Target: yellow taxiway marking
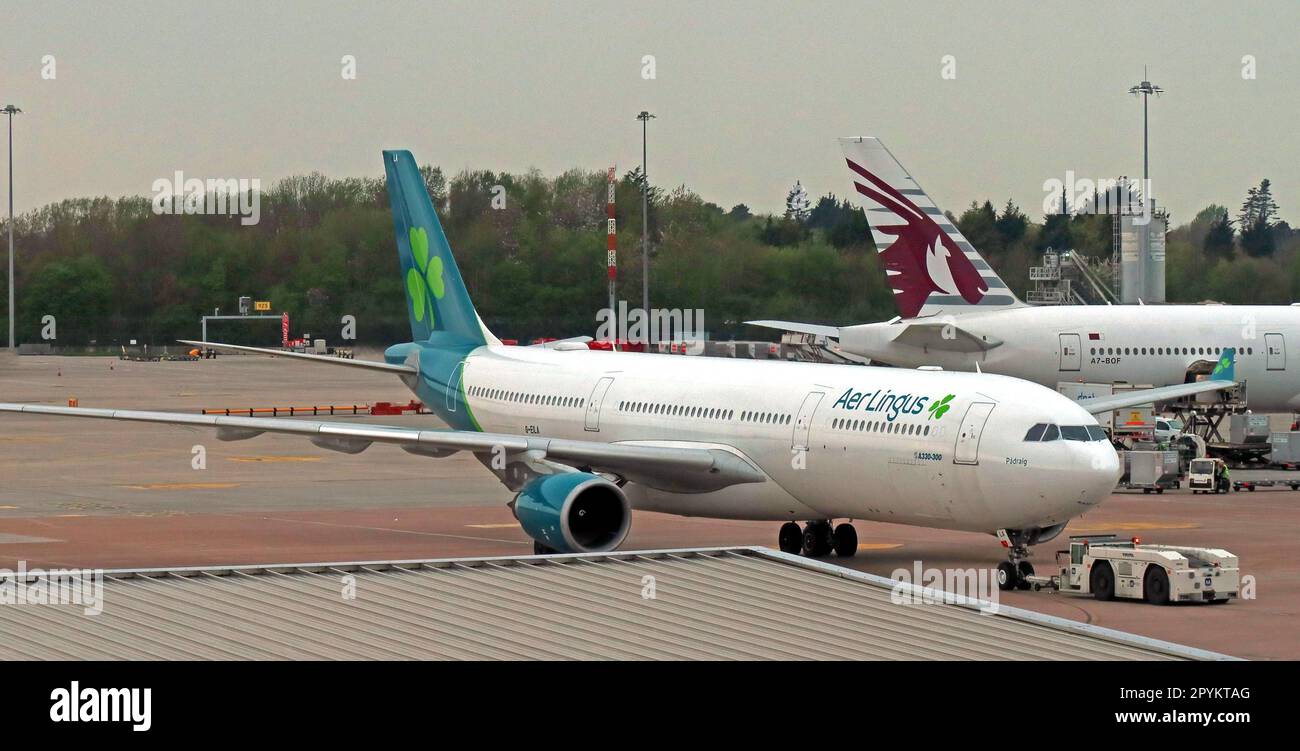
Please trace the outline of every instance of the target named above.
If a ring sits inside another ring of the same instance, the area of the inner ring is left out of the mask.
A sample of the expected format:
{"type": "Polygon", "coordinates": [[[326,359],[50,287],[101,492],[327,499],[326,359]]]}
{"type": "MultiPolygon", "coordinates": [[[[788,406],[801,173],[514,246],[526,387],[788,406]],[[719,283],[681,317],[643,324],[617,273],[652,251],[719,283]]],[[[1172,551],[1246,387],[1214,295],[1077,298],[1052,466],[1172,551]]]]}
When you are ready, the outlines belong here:
{"type": "Polygon", "coordinates": [[[861,543],[857,546],[859,550],[881,550],[892,549],[902,547],[902,543],[861,543]]]}
{"type": "Polygon", "coordinates": [[[264,462],[268,463],[281,462],[313,462],[320,461],[321,457],[317,456],[303,455],[266,455],[264,456],[245,456],[227,457],[228,461],[245,462],[264,462]]]}
{"type": "Polygon", "coordinates": [[[0,505],[0,510],[14,510],[19,507],[12,505],[0,505]]]}
{"type": "Polygon", "coordinates": [[[1070,526],[1068,531],[1075,532],[1137,531],[1172,529],[1191,529],[1200,528],[1201,525],[1193,523],[1131,522],[1091,525],[1070,526]]]}
{"type": "Polygon", "coordinates": [[[63,441],[62,437],[54,436],[7,436],[5,437],[0,437],[0,443],[50,443],[63,441]]]}
{"type": "Polygon", "coordinates": [[[516,523],[491,523],[489,524],[470,524],[464,526],[477,529],[495,529],[514,528],[520,525],[516,523]]]}
{"type": "Polygon", "coordinates": [[[240,483],[161,483],[137,485],[128,485],[127,488],[142,490],[178,490],[201,489],[226,489],[238,487],[240,483]]]}

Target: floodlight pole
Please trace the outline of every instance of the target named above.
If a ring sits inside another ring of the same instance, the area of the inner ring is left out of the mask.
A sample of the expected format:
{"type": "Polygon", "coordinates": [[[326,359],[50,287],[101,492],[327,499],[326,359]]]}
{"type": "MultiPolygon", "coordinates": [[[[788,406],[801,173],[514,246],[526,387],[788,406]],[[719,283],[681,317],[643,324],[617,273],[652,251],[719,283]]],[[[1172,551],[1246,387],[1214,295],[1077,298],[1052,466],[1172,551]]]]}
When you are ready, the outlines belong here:
{"type": "Polygon", "coordinates": [[[13,117],[23,111],[11,104],[0,109],[0,113],[8,115],[8,348],[12,354],[16,349],[15,338],[15,305],[14,250],[13,187],[13,117]]]}
{"type": "Polygon", "coordinates": [[[642,254],[643,276],[643,304],[642,309],[645,315],[649,315],[648,281],[649,277],[648,248],[648,191],[649,187],[647,169],[647,129],[648,121],[656,116],[646,111],[641,111],[636,119],[643,123],[643,163],[642,168],[643,220],[642,254]]]}

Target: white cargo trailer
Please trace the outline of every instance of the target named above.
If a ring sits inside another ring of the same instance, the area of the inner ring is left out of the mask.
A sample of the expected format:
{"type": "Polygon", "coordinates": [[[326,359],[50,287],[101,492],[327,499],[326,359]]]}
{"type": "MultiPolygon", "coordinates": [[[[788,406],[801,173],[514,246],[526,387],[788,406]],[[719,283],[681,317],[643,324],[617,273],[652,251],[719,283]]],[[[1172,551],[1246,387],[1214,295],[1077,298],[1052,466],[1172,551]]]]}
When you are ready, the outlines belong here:
{"type": "Polygon", "coordinates": [[[1142,489],[1144,493],[1162,493],[1166,489],[1175,489],[1181,487],[1181,468],[1178,450],[1134,450],[1121,452],[1124,464],[1124,470],[1120,480],[1120,486],[1131,489],[1142,489]]]}

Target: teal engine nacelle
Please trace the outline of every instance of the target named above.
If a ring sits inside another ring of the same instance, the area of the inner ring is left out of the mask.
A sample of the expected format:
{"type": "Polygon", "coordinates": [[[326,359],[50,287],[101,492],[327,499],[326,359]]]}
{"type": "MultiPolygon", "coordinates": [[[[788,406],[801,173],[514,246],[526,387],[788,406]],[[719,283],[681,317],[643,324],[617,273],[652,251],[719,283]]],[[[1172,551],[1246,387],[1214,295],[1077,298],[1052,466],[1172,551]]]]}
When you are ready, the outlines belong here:
{"type": "Polygon", "coordinates": [[[630,527],[631,509],[625,494],[616,484],[596,475],[584,471],[540,476],[529,483],[518,493],[513,504],[514,513],[524,531],[542,546],[561,553],[607,552],[616,548],[624,541],[630,527]]]}

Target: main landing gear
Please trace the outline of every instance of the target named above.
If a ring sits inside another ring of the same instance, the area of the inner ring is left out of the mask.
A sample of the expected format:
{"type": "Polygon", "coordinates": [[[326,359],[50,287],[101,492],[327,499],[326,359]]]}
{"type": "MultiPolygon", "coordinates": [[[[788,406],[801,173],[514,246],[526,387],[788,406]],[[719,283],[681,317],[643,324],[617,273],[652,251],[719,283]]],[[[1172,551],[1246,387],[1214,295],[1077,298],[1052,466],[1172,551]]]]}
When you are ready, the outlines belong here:
{"type": "Polygon", "coordinates": [[[1035,575],[1034,566],[1027,560],[1029,553],[1028,536],[1020,530],[999,530],[997,536],[1007,550],[1009,560],[1001,562],[997,568],[996,577],[999,589],[1005,591],[1014,589],[1025,590],[1030,588],[1028,577],[1035,575]]]}
{"type": "Polygon", "coordinates": [[[833,527],[831,520],[816,520],[807,523],[802,529],[797,523],[787,522],[781,527],[778,538],[779,549],[783,552],[791,554],[802,554],[809,557],[826,557],[833,551],[838,556],[844,558],[851,557],[856,554],[858,545],[856,529],[849,523],[842,523],[833,527]]]}

